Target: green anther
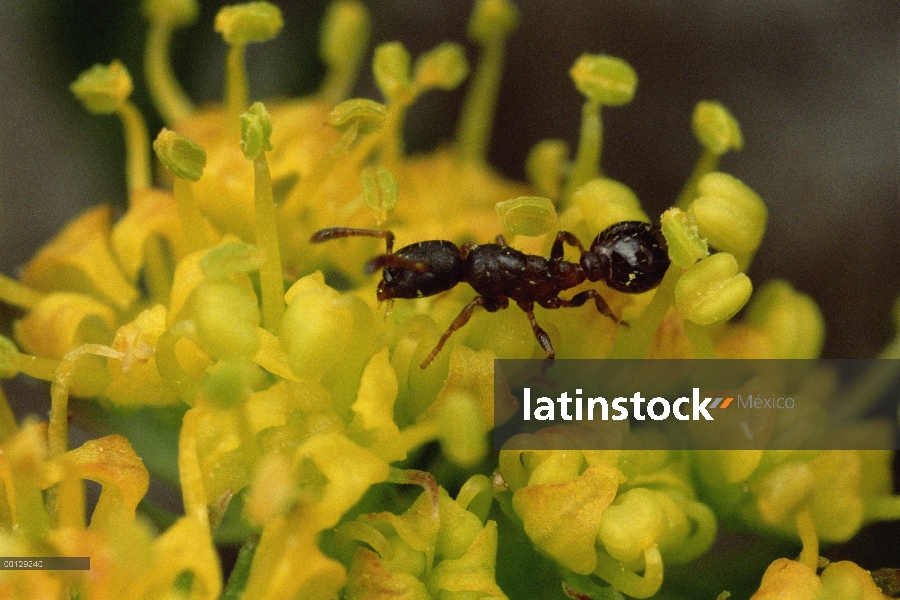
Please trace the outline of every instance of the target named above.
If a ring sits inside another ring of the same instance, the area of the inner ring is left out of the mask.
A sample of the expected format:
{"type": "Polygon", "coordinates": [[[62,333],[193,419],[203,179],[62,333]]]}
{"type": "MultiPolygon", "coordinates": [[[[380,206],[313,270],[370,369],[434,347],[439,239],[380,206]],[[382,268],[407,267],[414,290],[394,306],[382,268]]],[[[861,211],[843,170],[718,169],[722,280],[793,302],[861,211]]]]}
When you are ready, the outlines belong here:
{"type": "Polygon", "coordinates": [[[716,172],[705,175],[698,183],[699,196],[690,205],[689,212],[694,215],[701,235],[705,236],[714,248],[736,254],[745,254],[753,252],[758,248],[766,228],[767,210],[760,197],[752,190],[733,176],[716,172]]]}
{"type": "Polygon", "coordinates": [[[380,167],[368,167],[363,170],[362,175],[363,194],[365,203],[375,213],[378,224],[387,219],[388,214],[394,209],[397,203],[399,193],[397,181],[388,169],[380,167]]]}
{"type": "Polygon", "coordinates": [[[498,38],[504,38],[517,28],[519,21],[519,13],[515,5],[507,0],[478,0],[471,16],[468,26],[468,36],[479,43],[486,44],[498,38]]]}
{"type": "Polygon", "coordinates": [[[257,329],[260,323],[260,313],[256,298],[231,280],[206,280],[195,289],[192,295],[193,311],[197,334],[206,350],[215,357],[252,357],[259,347],[260,341],[257,329]]]}
{"type": "Polygon", "coordinates": [[[539,142],[532,148],[526,161],[526,171],[529,181],[536,190],[543,195],[552,198],[558,198],[562,188],[561,179],[565,170],[569,154],[569,146],[564,140],[548,139],[539,142]]]}
{"type": "Polygon", "coordinates": [[[172,173],[180,178],[195,182],[199,180],[202,175],[206,164],[207,156],[205,150],[190,138],[167,129],[163,128],[153,144],[153,148],[163,165],[172,173]]]}
{"type": "Polygon", "coordinates": [[[585,54],[578,58],[569,72],[578,90],[591,101],[601,105],[617,106],[626,104],[632,100],[637,86],[637,76],[634,70],[628,63],[621,59],[606,55],[595,55],[585,54]]]}
{"type": "Polygon", "coordinates": [[[774,358],[785,359],[804,359],[817,358],[821,351],[825,335],[825,322],[820,310],[812,298],[796,290],[787,281],[775,280],[766,283],[759,291],[748,308],[746,315],[747,322],[766,331],[774,349],[774,358]]]}
{"type": "Polygon", "coordinates": [[[370,34],[370,20],[368,12],[362,4],[356,0],[336,0],[329,5],[321,30],[320,55],[328,67],[328,72],[320,93],[333,101],[337,101],[345,97],[352,87],[368,45],[370,34]]]}
{"type": "Polygon", "coordinates": [[[576,190],[572,196],[571,201],[572,205],[578,207],[586,220],[593,224],[593,229],[599,231],[614,223],[622,221],[640,221],[649,222],[650,218],[644,211],[637,196],[629,187],[622,183],[608,178],[600,178],[592,179],[576,190]]]}
{"type": "Polygon", "coordinates": [[[465,79],[469,72],[469,67],[462,46],[455,43],[445,42],[418,58],[415,65],[414,76],[416,86],[422,91],[433,88],[445,90],[451,90],[455,88],[465,79]]]}
{"type": "Polygon", "coordinates": [[[156,23],[163,23],[172,28],[180,28],[195,22],[200,9],[196,0],[143,0],[142,5],[142,11],[147,20],[156,23]]]}
{"type": "Polygon", "coordinates": [[[373,60],[373,73],[375,77],[376,84],[381,92],[389,101],[404,104],[411,102],[415,95],[410,75],[411,58],[408,52],[400,42],[392,42],[379,45],[376,49],[373,60]]]}
{"type": "Polygon", "coordinates": [[[200,268],[205,277],[209,279],[219,279],[238,274],[249,273],[258,269],[266,260],[266,255],[257,246],[241,242],[233,242],[217,246],[207,252],[200,261],[200,268]]]}
{"type": "Polygon", "coordinates": [[[725,252],[720,252],[704,259],[690,267],[677,282],[675,289],[676,306],[684,317],[700,325],[709,325],[727,320],[735,314],[746,304],[752,292],[752,283],[746,275],[740,272],[738,264],[734,256],[725,252]]]}
{"type": "Polygon", "coordinates": [[[284,24],[280,9],[275,5],[268,2],[251,2],[249,3],[224,7],[218,13],[215,20],[215,31],[221,33],[226,42],[231,45],[240,45],[268,40],[278,35],[284,24]]]}
{"type": "Polygon", "coordinates": [[[16,376],[19,372],[19,353],[18,349],[13,341],[5,336],[0,335],[0,379],[9,379],[16,376]]]}
{"type": "Polygon", "coordinates": [[[380,128],[385,120],[387,112],[385,105],[369,99],[350,99],[338,104],[329,115],[326,122],[343,132],[350,128],[353,123],[357,124],[357,134],[365,134],[370,133],[380,128]]]}
{"type": "Polygon", "coordinates": [[[512,234],[528,236],[536,236],[544,234],[552,230],[556,226],[557,216],[554,205],[548,198],[540,197],[521,197],[496,203],[496,210],[504,230],[512,234]]]}
{"type": "Polygon", "coordinates": [[[245,157],[249,160],[254,160],[264,152],[273,150],[270,141],[272,129],[271,119],[262,102],[255,102],[246,112],[241,115],[241,139],[240,144],[245,157]]]}
{"type": "Polygon", "coordinates": [[[661,227],[668,246],[668,254],[672,263],[684,269],[688,268],[698,261],[709,255],[708,245],[705,239],[700,236],[695,219],[690,215],[676,208],[672,208],[663,213],[661,217],[661,227]]]}
{"type": "Polygon", "coordinates": [[[741,150],[743,146],[743,139],[738,122],[721,103],[714,101],[702,101],[697,104],[693,116],[693,129],[695,135],[705,149],[717,155],[721,155],[730,150],[741,150]]]}
{"type": "Polygon", "coordinates": [[[80,74],[76,81],[71,84],[70,90],[84,105],[92,114],[109,114],[116,113],[127,100],[133,89],[132,80],[128,71],[118,60],[114,60],[108,66],[97,64],[80,74]]]}

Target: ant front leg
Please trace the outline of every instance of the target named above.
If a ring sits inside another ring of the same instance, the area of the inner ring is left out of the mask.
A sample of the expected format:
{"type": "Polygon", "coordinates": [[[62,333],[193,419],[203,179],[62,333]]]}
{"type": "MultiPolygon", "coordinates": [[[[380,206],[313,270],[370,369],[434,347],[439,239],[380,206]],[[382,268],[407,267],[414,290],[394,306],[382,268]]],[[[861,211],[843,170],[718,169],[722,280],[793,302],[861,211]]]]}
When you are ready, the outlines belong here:
{"type": "Polygon", "coordinates": [[[508,298],[502,297],[499,299],[480,296],[478,296],[470,302],[463,309],[450,325],[440,339],[435,347],[419,367],[424,370],[437,356],[451,335],[465,325],[471,317],[476,307],[482,306],[490,312],[494,312],[504,309],[508,307],[508,298]]]}
{"type": "Polygon", "coordinates": [[[395,236],[391,231],[385,231],[338,227],[331,227],[317,231],[310,237],[310,243],[320,243],[331,240],[348,237],[372,237],[384,239],[386,244],[386,254],[390,256],[393,252],[393,248],[395,236]]]}
{"type": "Polygon", "coordinates": [[[619,325],[628,326],[627,322],[616,317],[605,300],[596,290],[591,289],[578,293],[569,300],[562,299],[557,297],[547,301],[539,303],[545,308],[559,308],[578,307],[582,306],[590,299],[594,300],[598,312],[612,320],[619,325]]]}
{"type": "Polygon", "coordinates": [[[584,254],[584,249],[582,244],[578,238],[572,233],[565,231],[559,231],[557,234],[551,249],[551,260],[557,262],[563,259],[564,251],[564,243],[569,244],[569,245],[578,249],[580,254],[584,254]]]}
{"type": "Polygon", "coordinates": [[[555,352],[553,348],[548,334],[537,324],[533,310],[534,307],[533,302],[519,302],[518,305],[526,314],[529,320],[535,335],[546,355],[548,359],[555,359],[555,352]]]}

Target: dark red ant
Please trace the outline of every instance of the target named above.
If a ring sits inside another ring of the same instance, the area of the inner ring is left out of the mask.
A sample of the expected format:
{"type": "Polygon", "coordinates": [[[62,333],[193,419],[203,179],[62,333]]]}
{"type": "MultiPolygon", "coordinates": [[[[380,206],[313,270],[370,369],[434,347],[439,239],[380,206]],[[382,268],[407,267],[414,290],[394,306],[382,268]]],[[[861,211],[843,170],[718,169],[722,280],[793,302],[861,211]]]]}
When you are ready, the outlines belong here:
{"type": "Polygon", "coordinates": [[[628,324],[615,316],[602,296],[594,289],[580,292],[567,301],[559,297],[560,293],[586,281],[602,281],[611,288],[628,293],[643,293],[659,285],[670,263],[667,252],[667,245],[659,227],[638,221],[624,221],[611,226],[597,235],[587,252],[572,233],[561,231],[556,234],[549,259],[535,255],[529,255],[508,246],[502,235],[497,235],[496,244],[467,243],[459,247],[447,240],[422,241],[393,252],[394,236],[393,232],[339,227],[322,229],[313,234],[310,242],[319,243],[339,238],[359,236],[382,238],[386,244],[386,253],[375,257],[367,265],[367,272],[383,269],[382,279],[377,288],[377,300],[410,299],[431,296],[450,289],[462,282],[468,283],[478,294],[459,314],[421,365],[424,370],[435,358],[451,335],[467,323],[476,307],[480,306],[491,312],[508,308],[510,298],[526,313],[536,337],[548,358],[555,358],[555,353],[548,335],[536,322],[533,310],[535,303],[547,309],[579,307],[592,298],[598,311],[620,325],[628,324]],[[577,248],[581,255],[578,263],[563,260],[564,244],[577,248]]]}

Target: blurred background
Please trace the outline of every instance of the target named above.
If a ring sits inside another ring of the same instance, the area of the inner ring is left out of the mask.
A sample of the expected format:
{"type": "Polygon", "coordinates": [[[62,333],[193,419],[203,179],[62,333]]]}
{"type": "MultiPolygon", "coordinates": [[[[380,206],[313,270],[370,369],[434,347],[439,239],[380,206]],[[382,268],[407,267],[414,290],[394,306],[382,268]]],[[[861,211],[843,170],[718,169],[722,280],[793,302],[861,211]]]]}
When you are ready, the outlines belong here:
{"type": "MultiPolygon", "coordinates": [[[[584,52],[613,54],[630,62],[640,77],[635,101],[625,107],[604,109],[603,169],[638,193],[648,213],[656,217],[673,203],[701,150],[691,131],[691,114],[698,99],[722,101],[741,124],[746,148],[724,158],[720,166],[759,192],[769,208],[769,228],[749,274],[757,287],[771,278],[785,278],[819,302],[828,327],[825,356],[835,358],[874,357],[893,334],[889,309],[900,292],[900,87],[900,3],[895,0],[684,0],[673,3],[627,0],[518,0],[522,24],[511,40],[490,150],[490,162],[507,177],[524,179],[524,158],[536,141],[560,137],[576,147],[582,100],[567,74],[574,60],[584,52]]],[[[121,58],[135,79],[135,100],[148,119],[151,135],[161,126],[145,91],[141,60],[146,29],[137,1],[0,0],[0,271],[10,276],[58,229],[87,206],[102,203],[125,204],[124,153],[119,119],[89,115],[68,91],[68,85],[91,64],[121,58]]],[[[326,4],[324,0],[281,1],[286,27],[277,40],[247,49],[251,99],[302,95],[314,91],[324,71],[317,57],[318,29],[326,4]]],[[[471,0],[371,0],[373,44],[400,39],[415,56],[445,40],[467,43],[470,60],[478,55],[465,36],[471,0]]],[[[175,71],[190,96],[200,104],[222,98],[225,45],[211,26],[221,2],[204,0],[198,24],[175,34],[172,52],[175,71]]],[[[409,151],[426,151],[452,139],[464,86],[453,93],[427,93],[410,111],[406,126],[409,151]]],[[[900,566],[896,526],[864,534],[830,556],[856,559],[874,551],[877,561],[861,561],[864,567],[900,566]]],[[[367,68],[353,94],[381,100],[367,68]]],[[[0,308],[4,322],[14,315],[0,308]]]]}

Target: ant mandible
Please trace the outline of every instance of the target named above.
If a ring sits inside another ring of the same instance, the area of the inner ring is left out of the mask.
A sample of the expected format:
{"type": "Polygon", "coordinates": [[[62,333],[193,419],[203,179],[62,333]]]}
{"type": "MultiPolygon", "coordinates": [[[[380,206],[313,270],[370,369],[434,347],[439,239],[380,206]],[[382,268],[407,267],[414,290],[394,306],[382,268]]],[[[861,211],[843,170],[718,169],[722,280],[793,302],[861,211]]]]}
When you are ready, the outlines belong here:
{"type": "Polygon", "coordinates": [[[587,251],[572,233],[564,231],[557,232],[549,258],[526,254],[507,245],[502,235],[498,235],[495,244],[477,244],[469,242],[459,247],[447,240],[431,240],[414,243],[393,252],[394,233],[387,231],[334,227],[320,230],[311,235],[311,243],[356,236],[382,238],[386,244],[386,253],[373,258],[366,266],[368,274],[382,268],[382,278],[377,287],[378,301],[420,298],[444,292],[463,282],[468,283],[478,294],[457,316],[420,366],[423,370],[433,361],[451,335],[466,324],[477,306],[493,312],[507,308],[511,298],[526,314],[536,337],[548,358],[555,358],[555,353],[548,335],[537,323],[533,311],[535,303],[547,309],[580,307],[592,298],[598,311],[622,326],[628,324],[615,316],[602,296],[594,289],[579,292],[567,300],[559,297],[560,292],[575,287],[587,279],[592,282],[602,281],[611,288],[628,293],[643,293],[659,285],[670,263],[665,239],[659,227],[638,221],[622,221],[600,232],[587,251]],[[565,243],[580,251],[579,263],[570,262],[563,259],[565,243]]]}

